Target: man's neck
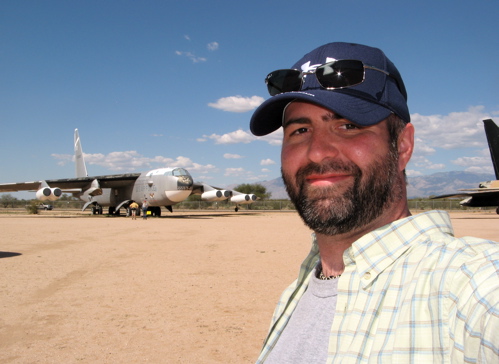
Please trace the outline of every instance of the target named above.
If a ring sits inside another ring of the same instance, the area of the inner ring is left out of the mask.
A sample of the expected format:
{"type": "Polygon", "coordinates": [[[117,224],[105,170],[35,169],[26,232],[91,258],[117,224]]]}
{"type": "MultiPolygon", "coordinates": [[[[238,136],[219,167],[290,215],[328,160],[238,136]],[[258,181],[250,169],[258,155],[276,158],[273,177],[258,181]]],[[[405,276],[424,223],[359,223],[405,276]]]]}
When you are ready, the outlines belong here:
{"type": "Polygon", "coordinates": [[[323,273],[326,276],[336,276],[343,273],[345,265],[343,259],[343,252],[347,249],[356,241],[366,234],[378,228],[386,225],[392,222],[406,217],[411,215],[406,204],[399,209],[391,212],[393,213],[384,214],[370,223],[359,228],[343,234],[334,235],[334,236],[316,233],[316,239],[320,254],[323,273]]]}

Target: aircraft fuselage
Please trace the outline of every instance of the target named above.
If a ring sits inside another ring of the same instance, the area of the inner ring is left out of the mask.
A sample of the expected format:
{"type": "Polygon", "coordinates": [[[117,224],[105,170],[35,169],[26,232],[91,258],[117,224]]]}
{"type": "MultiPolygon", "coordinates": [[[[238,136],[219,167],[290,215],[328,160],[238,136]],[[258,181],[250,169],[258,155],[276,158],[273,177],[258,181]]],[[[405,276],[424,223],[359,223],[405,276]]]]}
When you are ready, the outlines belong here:
{"type": "Polygon", "coordinates": [[[139,174],[140,175],[133,184],[125,185],[121,187],[107,188],[102,188],[99,195],[91,195],[85,192],[74,194],[86,203],[91,202],[103,206],[118,206],[124,201],[135,201],[140,203],[146,199],[151,207],[156,206],[171,206],[183,201],[190,195],[193,187],[193,180],[190,174],[184,168],[162,168],[139,174]]]}

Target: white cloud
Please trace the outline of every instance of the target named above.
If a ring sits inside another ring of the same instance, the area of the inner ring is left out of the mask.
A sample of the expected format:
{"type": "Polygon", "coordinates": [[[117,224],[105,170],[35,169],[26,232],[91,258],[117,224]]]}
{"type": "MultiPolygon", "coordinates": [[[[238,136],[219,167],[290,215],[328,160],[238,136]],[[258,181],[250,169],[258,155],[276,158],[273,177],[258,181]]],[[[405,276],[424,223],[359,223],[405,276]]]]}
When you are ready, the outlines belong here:
{"type": "Polygon", "coordinates": [[[223,156],[225,159],[239,159],[244,158],[243,156],[236,154],[225,153],[223,156]]]}
{"type": "Polygon", "coordinates": [[[212,42],[207,45],[208,50],[213,51],[218,50],[219,46],[219,43],[217,42],[212,42]]]}
{"type": "Polygon", "coordinates": [[[406,173],[408,177],[413,177],[422,176],[423,174],[422,172],[408,169],[406,169],[406,173]]]}
{"type": "Polygon", "coordinates": [[[270,159],[264,159],[266,160],[262,160],[260,163],[260,165],[272,165],[276,163],[276,162],[270,159]]]}
{"type": "Polygon", "coordinates": [[[224,177],[231,177],[229,178],[245,181],[250,181],[259,180],[259,178],[254,175],[252,171],[248,171],[241,167],[237,167],[239,168],[226,168],[225,170],[224,177]]]}
{"type": "Polygon", "coordinates": [[[195,171],[199,173],[205,173],[217,170],[215,166],[211,164],[206,165],[202,165],[194,162],[189,158],[188,157],[178,156],[175,161],[171,162],[167,165],[164,166],[173,167],[179,167],[188,169],[190,171],[195,171]]]}
{"type": "Polygon", "coordinates": [[[485,158],[481,157],[461,157],[454,160],[451,162],[453,163],[460,166],[471,166],[482,165],[486,164],[485,158]]]}
{"type": "Polygon", "coordinates": [[[237,177],[243,175],[245,172],[244,168],[238,167],[240,168],[227,168],[226,167],[224,176],[235,176],[237,177]]]}
{"type": "Polygon", "coordinates": [[[423,140],[426,146],[430,147],[448,149],[455,149],[460,148],[464,145],[468,147],[479,147],[484,145],[485,137],[482,120],[490,117],[484,110],[484,106],[474,106],[469,108],[464,112],[453,112],[446,115],[436,115],[424,116],[416,113],[411,115],[411,122],[415,125],[416,136],[419,140],[423,140]]]}
{"type": "Polygon", "coordinates": [[[271,145],[274,146],[281,146],[282,144],[283,130],[284,129],[280,128],[274,132],[264,136],[260,137],[258,137],[258,140],[266,142],[271,145]]]}
{"type": "Polygon", "coordinates": [[[238,95],[236,96],[231,96],[218,99],[215,103],[209,103],[208,106],[225,111],[234,112],[246,112],[254,109],[258,107],[265,99],[259,96],[243,97],[238,95]]]}
{"type": "Polygon", "coordinates": [[[441,163],[434,163],[428,159],[426,157],[422,156],[413,155],[410,162],[410,167],[415,167],[419,169],[428,170],[436,170],[445,168],[445,165],[441,163]]]}
{"type": "Polygon", "coordinates": [[[428,146],[424,140],[420,138],[415,138],[414,153],[414,154],[421,155],[430,155],[434,154],[436,150],[432,147],[428,146]]]}
{"type": "Polygon", "coordinates": [[[190,36],[188,35],[184,35],[184,38],[189,41],[191,40],[190,36]]]}
{"type": "Polygon", "coordinates": [[[74,156],[69,154],[51,154],[51,155],[54,159],[59,160],[58,165],[63,166],[70,162],[71,162],[74,160],[74,156]]]}
{"type": "Polygon", "coordinates": [[[465,167],[465,171],[469,172],[478,173],[489,173],[494,174],[493,164],[492,163],[490,154],[489,149],[484,149],[480,151],[479,156],[470,157],[464,156],[465,157],[460,157],[452,161],[453,164],[463,167],[465,167]]]}
{"type": "MultiPolygon", "coordinates": [[[[206,165],[202,165],[194,162],[189,158],[180,156],[175,159],[161,156],[149,157],[144,157],[136,151],[126,151],[122,152],[112,152],[106,155],[100,153],[94,154],[90,154],[84,153],[84,158],[87,165],[97,165],[112,171],[143,171],[154,168],[175,167],[180,167],[188,169],[189,171],[204,172],[211,172],[217,170],[215,166],[210,164],[206,165]]],[[[73,160],[74,156],[70,155],[52,154],[52,157],[59,161],[57,164],[64,165],[73,160]]]]}
{"type": "Polygon", "coordinates": [[[256,139],[253,135],[245,131],[241,130],[236,131],[232,132],[221,135],[215,134],[209,135],[203,135],[203,138],[208,138],[214,140],[216,144],[230,144],[245,143],[249,143],[256,139]]]}
{"type": "Polygon", "coordinates": [[[493,174],[495,173],[494,170],[492,166],[489,167],[485,166],[472,166],[465,169],[466,172],[475,173],[493,174]]]}
{"type": "Polygon", "coordinates": [[[224,144],[249,143],[257,140],[266,142],[273,146],[280,146],[282,143],[282,127],[276,131],[268,135],[262,137],[258,137],[254,136],[251,132],[247,131],[239,130],[221,135],[216,134],[208,135],[203,135],[202,137],[195,139],[199,142],[204,142],[208,139],[212,140],[217,144],[224,144]]]}
{"type": "MultiPolygon", "coordinates": [[[[429,159],[433,155],[438,156],[441,160],[442,149],[450,151],[454,150],[455,160],[451,163],[464,167],[468,170],[482,168],[476,166],[477,158],[464,156],[464,153],[468,153],[472,148],[483,148],[487,143],[482,120],[490,118],[489,114],[485,112],[483,106],[471,106],[467,111],[461,112],[453,112],[446,115],[430,115],[426,116],[415,113],[411,115],[411,121],[415,128],[415,147],[408,171],[409,176],[415,176],[409,173],[409,168],[414,168],[422,171],[424,175],[431,170],[436,170],[448,168],[443,162],[435,163],[429,159]],[[455,152],[461,152],[462,157],[459,159],[455,152]]],[[[490,161],[490,157],[484,156],[484,159],[490,161]]],[[[453,152],[444,152],[448,154],[453,152]]]]}
{"type": "Polygon", "coordinates": [[[175,54],[179,56],[183,56],[189,58],[194,63],[204,62],[208,60],[207,59],[203,57],[199,57],[195,55],[195,54],[191,52],[175,51],[175,54]]]}

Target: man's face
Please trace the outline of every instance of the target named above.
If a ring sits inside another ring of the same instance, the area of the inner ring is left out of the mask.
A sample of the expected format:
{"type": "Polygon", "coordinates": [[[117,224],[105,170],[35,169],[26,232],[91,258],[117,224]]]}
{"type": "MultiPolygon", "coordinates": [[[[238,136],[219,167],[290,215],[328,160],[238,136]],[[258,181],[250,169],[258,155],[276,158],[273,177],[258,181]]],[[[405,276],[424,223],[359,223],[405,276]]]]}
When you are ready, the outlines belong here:
{"type": "Polygon", "coordinates": [[[358,126],[326,109],[309,103],[294,102],[287,107],[284,117],[284,134],[281,158],[283,178],[289,195],[305,223],[316,232],[327,235],[342,234],[361,229],[380,216],[393,201],[402,197],[398,165],[397,147],[390,147],[389,135],[385,121],[369,127],[358,126]]]}

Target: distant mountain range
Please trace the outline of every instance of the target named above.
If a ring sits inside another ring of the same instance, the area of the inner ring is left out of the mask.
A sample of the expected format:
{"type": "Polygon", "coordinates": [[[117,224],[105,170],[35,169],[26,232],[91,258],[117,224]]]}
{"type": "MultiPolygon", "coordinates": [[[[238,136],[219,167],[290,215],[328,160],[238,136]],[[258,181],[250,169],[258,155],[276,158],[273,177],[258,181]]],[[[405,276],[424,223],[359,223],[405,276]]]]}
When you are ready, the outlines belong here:
{"type": "MultiPolygon", "coordinates": [[[[460,189],[473,188],[477,188],[479,183],[496,179],[495,175],[491,174],[483,174],[457,171],[451,172],[441,172],[428,175],[408,178],[408,198],[426,198],[433,195],[449,194],[455,192],[460,189]]],[[[271,199],[289,199],[285,189],[281,176],[273,180],[256,182],[267,188],[267,191],[271,193],[271,199]]],[[[232,186],[228,188],[233,188],[236,186],[232,186]]]]}

